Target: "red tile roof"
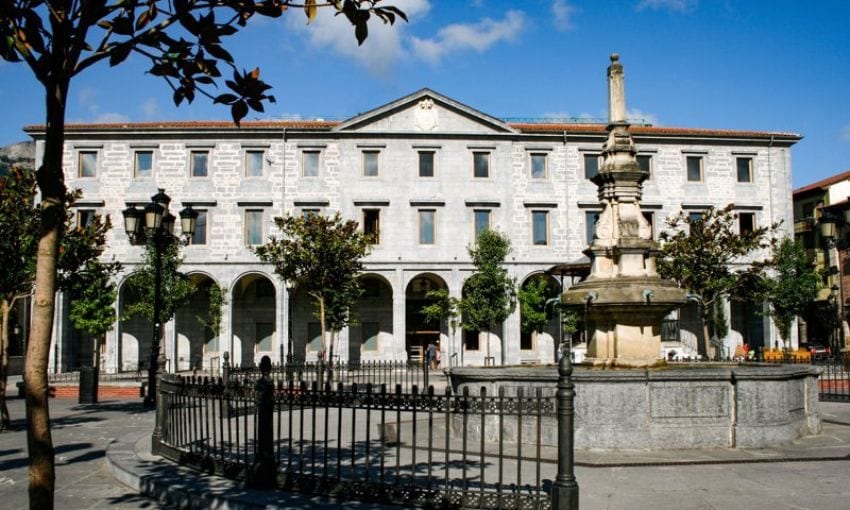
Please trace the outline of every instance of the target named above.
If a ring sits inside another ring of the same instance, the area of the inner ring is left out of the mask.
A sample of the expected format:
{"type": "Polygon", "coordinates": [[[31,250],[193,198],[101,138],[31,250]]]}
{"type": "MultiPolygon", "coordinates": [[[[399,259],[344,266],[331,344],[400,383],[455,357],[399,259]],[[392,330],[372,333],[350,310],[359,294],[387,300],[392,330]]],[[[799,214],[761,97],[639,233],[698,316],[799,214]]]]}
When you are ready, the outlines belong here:
{"type": "Polygon", "coordinates": [[[793,191],[793,195],[797,195],[804,194],[813,190],[821,190],[829,187],[834,184],[850,179],[850,171],[846,171],[841,173],[802,187],[793,191]]]}

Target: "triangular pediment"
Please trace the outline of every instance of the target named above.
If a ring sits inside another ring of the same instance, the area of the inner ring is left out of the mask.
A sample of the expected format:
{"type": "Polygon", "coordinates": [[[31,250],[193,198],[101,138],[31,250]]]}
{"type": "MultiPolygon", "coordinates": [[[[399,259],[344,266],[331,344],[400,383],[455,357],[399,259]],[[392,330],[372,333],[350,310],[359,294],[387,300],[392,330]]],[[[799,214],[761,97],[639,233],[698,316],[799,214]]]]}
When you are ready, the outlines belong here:
{"type": "Polygon", "coordinates": [[[501,120],[481,112],[445,96],[426,88],[387,104],[349,119],[334,128],[333,131],[352,132],[445,133],[514,133],[514,129],[501,120]]]}

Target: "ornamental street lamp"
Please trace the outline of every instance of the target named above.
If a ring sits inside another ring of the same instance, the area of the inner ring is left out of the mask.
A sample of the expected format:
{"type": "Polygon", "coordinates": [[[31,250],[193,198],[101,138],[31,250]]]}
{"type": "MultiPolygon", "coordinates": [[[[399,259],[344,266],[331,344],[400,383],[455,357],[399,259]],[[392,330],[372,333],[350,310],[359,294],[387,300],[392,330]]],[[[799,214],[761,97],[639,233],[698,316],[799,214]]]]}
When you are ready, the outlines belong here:
{"type": "Polygon", "coordinates": [[[173,234],[176,218],[167,211],[171,200],[165,192],[161,187],[142,210],[132,205],[123,211],[125,231],[133,244],[139,244],[150,241],[155,254],[154,283],[153,324],[150,358],[148,369],[148,389],[144,401],[145,407],[154,407],[156,402],[157,375],[165,366],[165,356],[160,347],[160,335],[162,323],[160,322],[162,285],[162,250],[169,243],[180,242],[184,245],[188,243],[194,232],[198,214],[189,204],[180,212],[182,241],[173,234]]]}

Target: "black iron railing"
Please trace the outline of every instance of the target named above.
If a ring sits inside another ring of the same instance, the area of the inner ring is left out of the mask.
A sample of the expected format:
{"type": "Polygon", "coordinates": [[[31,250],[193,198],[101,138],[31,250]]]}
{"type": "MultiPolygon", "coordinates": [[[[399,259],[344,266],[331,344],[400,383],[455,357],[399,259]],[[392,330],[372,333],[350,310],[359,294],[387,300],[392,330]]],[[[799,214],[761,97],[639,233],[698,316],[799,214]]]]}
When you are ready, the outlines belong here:
{"type": "Polygon", "coordinates": [[[510,397],[503,389],[491,396],[482,388],[480,394],[436,392],[432,386],[422,393],[415,384],[408,393],[401,386],[328,384],[284,382],[239,380],[229,381],[163,375],[160,386],[159,437],[154,437],[155,453],[199,469],[248,481],[266,479],[280,489],[333,495],[338,498],[382,502],[421,507],[450,508],[549,509],[557,465],[557,448],[543,445],[544,420],[555,420],[556,402],[552,395],[544,396],[540,390],[526,396],[521,387],[510,397]],[[270,478],[262,473],[269,465],[275,471],[270,478]],[[256,446],[263,443],[272,445],[272,451],[256,446]],[[262,429],[274,437],[263,438],[262,429]]]}

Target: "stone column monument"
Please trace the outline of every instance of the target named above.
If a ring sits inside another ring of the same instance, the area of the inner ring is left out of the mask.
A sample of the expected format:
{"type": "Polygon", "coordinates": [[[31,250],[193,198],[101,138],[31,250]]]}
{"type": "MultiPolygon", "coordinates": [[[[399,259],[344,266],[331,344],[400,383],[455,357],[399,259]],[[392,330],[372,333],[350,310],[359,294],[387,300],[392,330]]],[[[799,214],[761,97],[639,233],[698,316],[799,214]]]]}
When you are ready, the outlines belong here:
{"type": "Polygon", "coordinates": [[[593,232],[593,240],[585,252],[592,261],[590,275],[586,280],[573,286],[562,295],[562,303],[581,309],[588,321],[588,330],[592,335],[588,348],[586,361],[595,366],[646,367],[664,364],[661,354],[661,324],[663,317],[686,301],[685,292],[672,281],[661,279],[657,274],[655,260],[660,250],[652,237],[651,228],[640,209],[643,182],[649,175],[637,164],[635,146],[626,117],[624,71],[617,54],[612,54],[608,73],[609,111],[608,138],[603,146],[601,170],[592,180],[598,187],[598,197],[602,210],[593,232]]]}

